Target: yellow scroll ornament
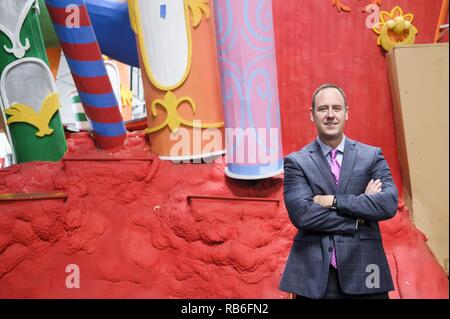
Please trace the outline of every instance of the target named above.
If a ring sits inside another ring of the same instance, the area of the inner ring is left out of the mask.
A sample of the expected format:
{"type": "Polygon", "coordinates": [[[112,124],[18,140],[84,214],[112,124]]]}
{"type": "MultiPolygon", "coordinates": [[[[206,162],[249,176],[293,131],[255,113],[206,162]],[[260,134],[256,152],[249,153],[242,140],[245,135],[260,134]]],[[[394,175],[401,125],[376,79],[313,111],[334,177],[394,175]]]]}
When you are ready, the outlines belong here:
{"type": "MultiPolygon", "coordinates": [[[[343,3],[342,0],[331,0],[332,6],[336,8],[339,13],[342,11],[345,12],[351,12],[351,8],[343,3]]],[[[372,3],[377,5],[380,6],[382,0],[372,0],[372,3]]]]}
{"type": "Polygon", "coordinates": [[[45,99],[41,107],[39,112],[37,112],[31,107],[24,104],[17,103],[12,105],[7,109],[5,110],[5,114],[10,116],[7,121],[8,125],[19,122],[22,122],[30,124],[38,129],[35,135],[41,137],[52,134],[54,130],[48,126],[53,116],[58,110],[60,106],[59,97],[59,93],[50,93],[45,99]]]}
{"type": "Polygon", "coordinates": [[[195,29],[201,22],[204,14],[206,20],[208,20],[210,16],[210,12],[208,4],[208,0],[186,0],[186,3],[190,10],[192,15],[192,25],[195,29]]]}
{"type": "Polygon", "coordinates": [[[158,105],[164,108],[167,114],[165,121],[157,126],[152,128],[148,128],[144,131],[147,133],[152,133],[160,130],[166,126],[170,128],[172,132],[176,132],[180,126],[182,124],[186,126],[202,128],[221,128],[224,124],[223,122],[211,124],[205,124],[197,125],[190,121],[181,118],[177,111],[178,107],[184,103],[186,103],[190,105],[193,114],[195,115],[195,111],[196,107],[195,102],[189,97],[185,96],[177,98],[175,94],[169,91],[165,96],[164,100],[160,99],[154,100],[151,106],[152,115],[155,117],[157,116],[156,106],[158,105]]]}

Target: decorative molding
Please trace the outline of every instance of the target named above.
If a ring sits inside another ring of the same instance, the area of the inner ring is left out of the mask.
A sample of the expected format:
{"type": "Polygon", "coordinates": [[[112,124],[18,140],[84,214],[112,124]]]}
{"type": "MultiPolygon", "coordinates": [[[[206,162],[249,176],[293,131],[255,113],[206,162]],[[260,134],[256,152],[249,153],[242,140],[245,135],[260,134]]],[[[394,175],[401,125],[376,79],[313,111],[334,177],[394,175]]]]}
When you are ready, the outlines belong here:
{"type": "MultiPolygon", "coordinates": [[[[52,88],[52,93],[57,91],[56,85],[53,78],[52,74],[48,66],[41,60],[37,58],[22,58],[24,59],[17,60],[7,65],[0,77],[0,112],[3,117],[5,123],[7,123],[7,120],[5,112],[8,107],[10,106],[10,102],[7,96],[6,87],[7,76],[11,69],[12,69],[18,65],[28,63],[36,63],[40,66],[45,70],[46,70],[47,78],[50,82],[51,90],[52,88]]],[[[11,133],[9,129],[9,125],[6,125],[6,130],[8,138],[11,139],[11,133]]]]}
{"type": "Polygon", "coordinates": [[[222,122],[210,124],[202,124],[198,125],[194,122],[183,119],[178,113],[178,107],[182,105],[183,103],[187,103],[191,108],[194,115],[195,115],[196,106],[194,101],[189,96],[185,96],[178,98],[176,96],[173,92],[170,91],[165,94],[164,100],[160,99],[157,99],[152,102],[151,109],[152,114],[156,119],[157,115],[156,106],[158,105],[162,107],[167,113],[166,118],[162,123],[154,127],[146,129],[146,133],[153,133],[162,129],[167,126],[172,132],[176,132],[181,125],[182,124],[189,127],[208,128],[219,128],[224,126],[224,123],[222,122]]]}
{"type": "Polygon", "coordinates": [[[191,20],[192,26],[193,28],[197,28],[200,24],[202,21],[204,15],[206,21],[210,18],[210,13],[208,0],[185,0],[188,7],[191,12],[192,17],[191,20]]]}
{"type": "MultiPolygon", "coordinates": [[[[342,2],[342,0],[331,0],[333,8],[334,7],[336,7],[337,11],[340,13],[341,11],[346,12],[351,12],[351,8],[347,5],[342,2]]],[[[372,0],[372,3],[377,5],[380,6],[382,0],[372,0]]]]}
{"type": "Polygon", "coordinates": [[[375,33],[379,35],[377,39],[377,44],[383,47],[384,50],[389,51],[393,49],[395,45],[406,44],[413,44],[415,41],[416,35],[418,31],[412,24],[414,17],[413,13],[404,14],[402,9],[398,6],[395,6],[390,12],[384,11],[380,11],[380,22],[374,25],[372,29],[375,33]]]}
{"type": "MultiPolygon", "coordinates": [[[[0,10],[0,32],[4,33],[12,43],[12,47],[8,48],[5,44],[3,48],[6,52],[14,55],[17,59],[24,58],[26,51],[30,49],[30,43],[28,38],[25,38],[25,44],[22,44],[20,38],[20,34],[24,23],[29,12],[32,7],[39,12],[39,5],[37,4],[38,0],[26,0],[24,6],[19,14],[15,25],[14,30],[10,30],[8,26],[1,24],[2,18],[2,14],[10,16],[12,13],[4,10],[0,10]]],[[[17,2],[17,0],[1,0],[7,2],[17,2]]]]}
{"type": "Polygon", "coordinates": [[[5,110],[5,114],[10,116],[7,121],[7,124],[10,125],[14,123],[27,123],[37,128],[38,130],[35,135],[39,137],[43,137],[47,135],[51,135],[54,130],[49,127],[50,122],[54,114],[58,111],[60,106],[59,95],[58,93],[50,93],[44,100],[42,104],[39,112],[37,112],[31,107],[24,104],[17,103],[12,105],[7,109],[5,110]]]}

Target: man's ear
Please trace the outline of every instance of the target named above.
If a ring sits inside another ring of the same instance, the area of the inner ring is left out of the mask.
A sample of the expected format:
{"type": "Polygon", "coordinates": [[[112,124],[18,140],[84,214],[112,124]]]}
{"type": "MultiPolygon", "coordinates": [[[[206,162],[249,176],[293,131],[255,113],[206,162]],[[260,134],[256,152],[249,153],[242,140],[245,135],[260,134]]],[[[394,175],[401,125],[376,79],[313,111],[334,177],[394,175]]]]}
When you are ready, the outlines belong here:
{"type": "Polygon", "coordinates": [[[347,105],[345,115],[345,120],[348,120],[349,107],[347,105]]]}
{"type": "Polygon", "coordinates": [[[313,111],[312,107],[311,109],[310,107],[310,118],[312,122],[314,122],[313,111]]]}

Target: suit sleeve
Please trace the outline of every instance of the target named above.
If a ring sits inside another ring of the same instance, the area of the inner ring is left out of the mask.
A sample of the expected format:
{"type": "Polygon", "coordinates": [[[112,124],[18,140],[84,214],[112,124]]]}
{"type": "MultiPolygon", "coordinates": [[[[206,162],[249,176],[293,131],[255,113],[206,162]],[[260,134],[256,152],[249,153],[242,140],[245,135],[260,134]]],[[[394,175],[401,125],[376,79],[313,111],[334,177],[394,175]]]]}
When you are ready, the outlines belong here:
{"type": "Polygon", "coordinates": [[[300,230],[329,233],[343,233],[354,234],[355,230],[355,225],[356,219],[349,216],[340,216],[334,211],[317,204],[313,202],[313,192],[303,171],[291,158],[286,157],[284,161],[284,200],[291,222],[300,230]]]}
{"type": "Polygon", "coordinates": [[[397,211],[398,199],[398,191],[393,181],[389,167],[382,154],[381,149],[377,149],[372,167],[371,178],[375,180],[380,179],[382,183],[381,192],[369,195],[363,194],[359,195],[343,194],[337,194],[336,196],[338,212],[346,215],[373,221],[380,221],[389,219],[393,217],[397,211]]]}

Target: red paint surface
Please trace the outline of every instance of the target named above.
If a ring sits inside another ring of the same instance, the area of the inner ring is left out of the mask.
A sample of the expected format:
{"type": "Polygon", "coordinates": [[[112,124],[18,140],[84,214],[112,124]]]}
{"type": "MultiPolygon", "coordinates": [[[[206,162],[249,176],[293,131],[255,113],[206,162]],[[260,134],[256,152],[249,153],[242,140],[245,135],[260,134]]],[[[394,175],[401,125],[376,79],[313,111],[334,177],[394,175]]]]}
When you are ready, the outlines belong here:
{"type": "Polygon", "coordinates": [[[73,77],[74,82],[79,90],[84,93],[95,94],[107,94],[112,91],[111,82],[107,81],[109,79],[107,75],[95,77],[87,77],[77,76],[76,74],[72,74],[72,79],[73,77]]]}
{"type": "Polygon", "coordinates": [[[68,194],[67,203],[60,200],[0,203],[0,297],[71,297],[176,298],[261,297],[282,298],[288,295],[276,289],[294,231],[281,204],[250,201],[242,202],[219,200],[192,199],[190,205],[187,199],[188,195],[202,195],[282,198],[282,178],[256,183],[242,183],[227,179],[223,174],[224,164],[205,165],[191,164],[178,165],[160,161],[149,153],[145,139],[140,135],[130,135],[123,150],[113,154],[97,151],[86,133],[68,138],[69,152],[61,163],[28,163],[0,171],[0,193],[62,191],[68,194]],[[68,264],[79,264],[81,276],[80,289],[67,289],[65,285],[66,274],[65,269],[68,264]]]}
{"type": "Polygon", "coordinates": [[[98,52],[95,50],[98,50],[98,43],[87,43],[77,44],[67,43],[60,41],[60,43],[65,55],[72,59],[78,59],[86,61],[94,61],[98,60],[98,52]]]}
{"type": "MultiPolygon", "coordinates": [[[[174,164],[160,161],[150,154],[145,139],[140,135],[129,135],[123,149],[113,153],[95,150],[92,140],[85,134],[77,134],[68,139],[68,153],[63,161],[56,163],[27,163],[0,170],[0,193],[62,191],[68,194],[68,201],[48,200],[7,203],[0,202],[0,298],[93,298],[288,298],[287,294],[277,289],[295,230],[287,216],[282,199],[282,178],[256,182],[234,181],[223,176],[224,164],[174,164]],[[231,196],[278,198],[282,204],[267,203],[193,199],[190,205],[186,199],[190,195],[231,196]],[[80,289],[66,289],[67,264],[78,264],[81,276],[80,289]]],[[[376,38],[372,31],[364,27],[363,1],[347,0],[353,12],[339,14],[329,1],[303,0],[273,0],[277,44],[284,151],[289,153],[301,147],[314,138],[315,132],[308,114],[310,96],[315,87],[322,82],[336,82],[346,90],[351,108],[347,134],[351,138],[382,147],[391,167],[397,185],[401,190],[401,179],[395,141],[392,107],[383,52],[376,46],[376,38]]],[[[395,218],[381,223],[384,243],[396,287],[393,298],[448,298],[448,279],[426,245],[424,235],[415,228],[405,207],[401,204],[395,218]]],[[[384,1],[382,9],[386,10],[398,3],[404,10],[415,14],[415,24],[419,30],[418,43],[430,42],[434,35],[436,19],[439,13],[440,1],[384,1]]]]}

